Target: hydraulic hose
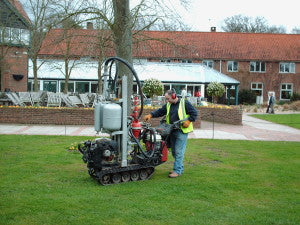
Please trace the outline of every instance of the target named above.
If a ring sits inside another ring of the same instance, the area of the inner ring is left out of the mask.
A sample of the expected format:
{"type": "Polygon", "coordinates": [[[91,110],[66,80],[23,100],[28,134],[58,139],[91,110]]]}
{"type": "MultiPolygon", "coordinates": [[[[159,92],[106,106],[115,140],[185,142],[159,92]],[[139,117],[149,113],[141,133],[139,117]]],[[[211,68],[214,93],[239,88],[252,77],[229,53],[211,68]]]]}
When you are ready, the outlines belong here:
{"type": "MultiPolygon", "coordinates": [[[[142,87],[139,79],[136,72],[132,66],[125,60],[119,57],[111,57],[107,59],[104,64],[104,76],[110,75],[111,71],[111,68],[109,74],[107,68],[110,61],[114,61],[112,63],[116,60],[121,62],[127,66],[130,70],[134,76],[136,80],[140,94],[141,98],[141,108],[139,113],[138,118],[140,118],[143,112],[144,104],[144,98],[142,90],[142,87]]],[[[116,85],[117,73],[115,77],[114,85],[116,85]]]]}
{"type": "Polygon", "coordinates": [[[151,153],[150,155],[146,154],[146,153],[143,149],[143,148],[140,143],[140,139],[138,139],[133,135],[132,130],[133,129],[129,129],[130,136],[132,137],[137,144],[138,147],[142,154],[147,158],[151,158],[154,154],[155,148],[156,138],[155,134],[154,129],[152,129],[152,128],[148,130],[141,135],[141,140],[143,137],[148,131],[151,132],[151,136],[153,136],[153,140],[154,139],[152,143],[153,143],[152,150],[151,148],[151,153]]]}

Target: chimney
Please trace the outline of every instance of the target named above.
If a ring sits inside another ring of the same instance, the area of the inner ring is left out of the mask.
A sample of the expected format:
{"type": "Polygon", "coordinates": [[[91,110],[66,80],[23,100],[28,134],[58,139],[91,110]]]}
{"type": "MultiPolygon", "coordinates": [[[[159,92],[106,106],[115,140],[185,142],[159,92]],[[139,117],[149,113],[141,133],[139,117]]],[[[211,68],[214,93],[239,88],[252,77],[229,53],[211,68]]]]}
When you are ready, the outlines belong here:
{"type": "Polygon", "coordinates": [[[93,23],[91,22],[87,22],[87,27],[85,28],[90,29],[92,30],[93,28],[93,23]]]}
{"type": "Polygon", "coordinates": [[[216,27],[211,27],[211,32],[216,32],[216,27]]]}

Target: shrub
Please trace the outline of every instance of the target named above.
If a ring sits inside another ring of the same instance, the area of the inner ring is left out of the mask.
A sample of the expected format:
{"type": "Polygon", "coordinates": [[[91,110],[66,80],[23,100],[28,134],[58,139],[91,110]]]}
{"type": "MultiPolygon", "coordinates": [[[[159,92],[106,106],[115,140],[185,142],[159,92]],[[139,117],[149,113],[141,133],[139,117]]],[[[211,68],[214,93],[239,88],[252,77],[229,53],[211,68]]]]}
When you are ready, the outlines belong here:
{"type": "Polygon", "coordinates": [[[282,106],[284,111],[290,110],[288,109],[290,108],[289,104],[285,104],[283,105],[282,106]]]}
{"type": "Polygon", "coordinates": [[[299,94],[295,92],[294,92],[291,97],[290,100],[291,101],[296,101],[300,100],[300,94],[299,94]]]}
{"type": "Polygon", "coordinates": [[[290,108],[291,110],[300,111],[300,101],[296,101],[294,102],[293,102],[290,104],[290,108]]]}
{"type": "Polygon", "coordinates": [[[276,102],[277,105],[281,105],[290,104],[290,101],[282,100],[276,102]]]}
{"type": "Polygon", "coordinates": [[[207,90],[207,95],[212,97],[213,98],[213,102],[216,102],[216,98],[219,97],[223,96],[225,92],[225,88],[224,85],[218,82],[212,82],[208,85],[207,90]]]}
{"type": "Polygon", "coordinates": [[[159,80],[152,78],[145,80],[144,85],[143,83],[143,88],[142,88],[145,95],[151,98],[155,95],[159,95],[158,96],[163,94],[163,84],[159,80]]]}
{"type": "Polygon", "coordinates": [[[256,103],[256,97],[255,93],[251,90],[249,90],[243,89],[245,90],[240,90],[239,93],[239,97],[238,95],[239,101],[239,103],[242,104],[252,104],[256,103]]]}

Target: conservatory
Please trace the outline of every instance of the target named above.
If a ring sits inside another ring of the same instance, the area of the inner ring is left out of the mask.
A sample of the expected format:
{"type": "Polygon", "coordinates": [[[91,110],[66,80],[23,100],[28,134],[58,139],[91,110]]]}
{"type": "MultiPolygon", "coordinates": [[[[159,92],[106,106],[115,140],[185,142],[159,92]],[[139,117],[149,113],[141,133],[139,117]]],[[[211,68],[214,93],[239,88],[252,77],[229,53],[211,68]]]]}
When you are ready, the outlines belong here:
{"type": "MultiPolygon", "coordinates": [[[[237,100],[238,92],[238,86],[240,82],[232,78],[213,69],[198,63],[172,63],[148,62],[134,61],[134,67],[141,82],[153,78],[160,80],[163,84],[165,90],[173,88],[180,94],[180,89],[185,88],[189,96],[194,96],[195,92],[199,90],[202,97],[206,97],[205,88],[210,82],[218,82],[223,84],[226,88],[226,96],[227,100],[234,99],[234,104],[238,104],[237,100]]],[[[92,93],[97,92],[98,83],[98,66],[96,62],[92,61],[76,60],[69,62],[70,68],[70,76],[68,84],[68,92],[85,93],[92,93]]],[[[40,68],[38,71],[38,79],[40,90],[55,92],[63,92],[65,84],[64,63],[65,62],[57,60],[39,60],[40,68]]],[[[28,91],[33,90],[33,75],[32,66],[29,67],[28,86],[28,91]]],[[[134,83],[133,90],[136,94],[137,90],[137,85],[134,83]]]]}

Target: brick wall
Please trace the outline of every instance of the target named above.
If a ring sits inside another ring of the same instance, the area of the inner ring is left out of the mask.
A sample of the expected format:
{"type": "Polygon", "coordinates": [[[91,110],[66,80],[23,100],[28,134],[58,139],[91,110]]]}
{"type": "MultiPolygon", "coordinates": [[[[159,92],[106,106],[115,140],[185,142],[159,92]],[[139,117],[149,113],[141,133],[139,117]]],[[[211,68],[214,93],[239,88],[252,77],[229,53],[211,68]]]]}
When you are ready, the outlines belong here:
{"type": "Polygon", "coordinates": [[[199,108],[200,112],[200,116],[201,120],[212,121],[214,120],[216,122],[229,124],[238,125],[242,125],[242,110],[237,108],[228,109],[216,108],[201,107],[199,108]]]}
{"type": "Polygon", "coordinates": [[[41,108],[9,107],[2,107],[0,110],[0,123],[4,123],[27,124],[46,124],[69,125],[94,125],[94,111],[90,109],[78,108],[41,108]]]}
{"type": "MultiPolygon", "coordinates": [[[[251,83],[263,83],[263,99],[265,103],[268,98],[268,91],[275,91],[275,95],[277,100],[279,100],[280,96],[281,83],[293,83],[293,92],[300,93],[300,81],[299,77],[300,73],[300,63],[295,63],[296,68],[295,69],[296,73],[279,73],[279,62],[266,62],[266,72],[262,73],[256,72],[250,72],[250,61],[238,61],[238,72],[227,72],[227,61],[221,61],[222,68],[221,69],[222,73],[227,75],[241,82],[240,83],[239,90],[246,89],[251,89],[251,83]]],[[[219,61],[215,61],[214,65],[216,70],[220,71],[220,65],[219,61]]]]}
{"type": "MultiPolygon", "coordinates": [[[[242,110],[237,108],[232,108],[228,109],[220,108],[199,107],[197,107],[198,115],[197,121],[193,123],[195,128],[200,128],[201,126],[201,122],[202,120],[220,122],[218,123],[223,123],[237,125],[241,125],[242,123],[242,110]]],[[[157,124],[159,124],[160,118],[153,118],[155,119],[151,119],[152,123],[157,124]]],[[[148,109],[145,109],[142,115],[150,113],[152,110],[148,109]]]]}
{"type": "Polygon", "coordinates": [[[26,48],[18,47],[8,47],[5,51],[4,60],[5,62],[3,66],[2,89],[1,91],[4,91],[6,87],[7,88],[14,92],[25,92],[27,91],[28,69],[28,57],[27,50],[26,48]],[[23,75],[22,79],[18,81],[13,78],[13,74],[18,74],[23,75]]]}
{"type": "MultiPolygon", "coordinates": [[[[94,109],[74,108],[38,108],[16,107],[0,107],[0,123],[23,124],[46,124],[69,125],[94,125],[94,109]]],[[[199,129],[201,125],[201,120],[205,120],[212,121],[213,119],[212,112],[214,112],[214,117],[215,122],[225,123],[239,125],[237,124],[242,124],[242,111],[238,109],[225,109],[211,108],[201,107],[197,109],[200,116],[194,124],[195,129],[199,129]]],[[[153,118],[151,121],[152,126],[156,126],[159,124],[160,118],[153,118]]],[[[144,109],[142,117],[147,114],[153,110],[148,109],[144,109]]]]}

